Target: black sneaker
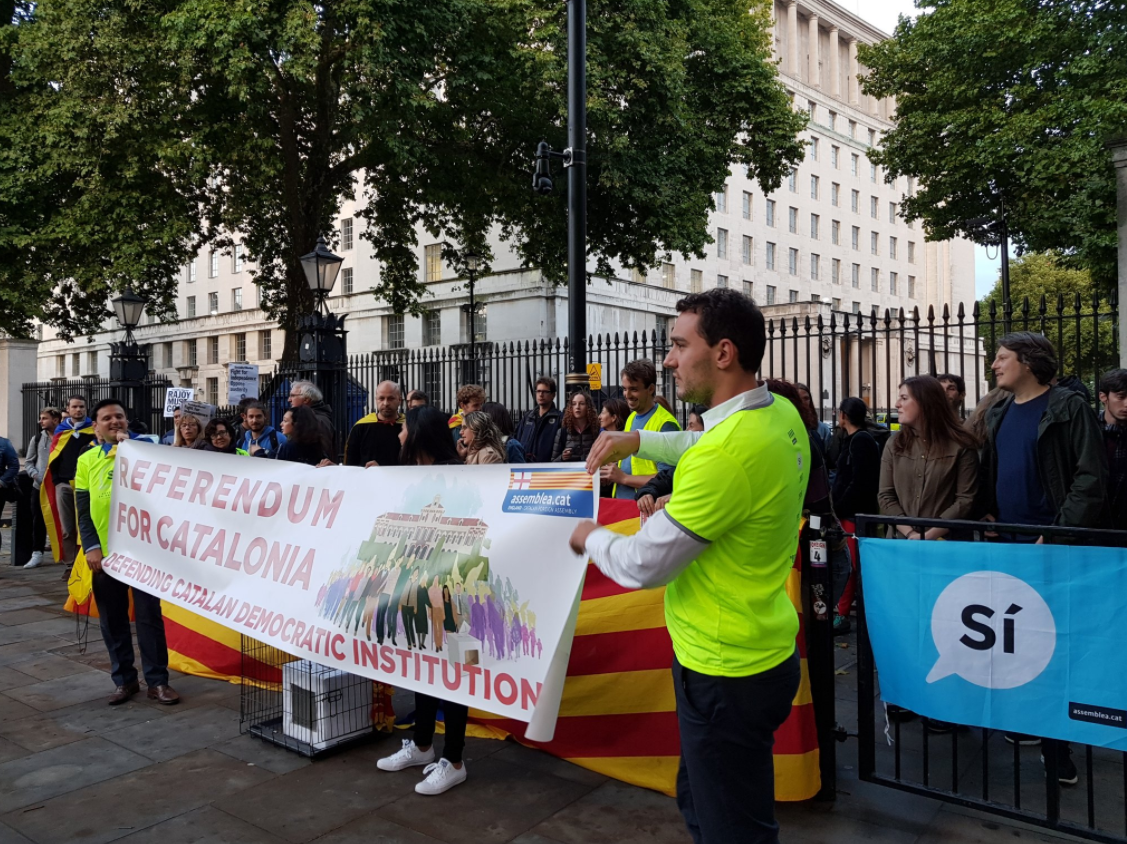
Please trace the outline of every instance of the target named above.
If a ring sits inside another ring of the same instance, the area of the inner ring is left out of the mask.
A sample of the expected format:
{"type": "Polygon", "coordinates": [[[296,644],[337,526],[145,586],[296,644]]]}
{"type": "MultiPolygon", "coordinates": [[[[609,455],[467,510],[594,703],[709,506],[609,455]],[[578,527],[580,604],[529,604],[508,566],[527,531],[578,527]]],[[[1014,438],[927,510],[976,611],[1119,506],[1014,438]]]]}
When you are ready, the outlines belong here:
{"type": "Polygon", "coordinates": [[[955,724],[948,722],[935,719],[925,718],[925,722],[928,732],[934,734],[951,734],[955,729],[955,724]]]}
{"type": "Polygon", "coordinates": [[[848,616],[841,616],[839,615],[835,617],[833,624],[833,635],[836,636],[845,635],[851,632],[851,623],[848,616]]]}
{"type": "Polygon", "coordinates": [[[1004,733],[1004,737],[1005,741],[1011,744],[1016,744],[1020,746],[1037,746],[1041,744],[1041,739],[1030,735],[1011,733],[1004,733]]]}
{"type": "MultiPolygon", "coordinates": [[[[1075,764],[1072,760],[1072,753],[1071,748],[1068,742],[1057,742],[1057,752],[1058,782],[1062,785],[1076,785],[1079,779],[1078,770],[1075,764]]],[[[1044,755],[1042,753],[1041,760],[1044,764],[1044,755]]]]}
{"type": "Polygon", "coordinates": [[[886,714],[889,720],[895,722],[904,723],[913,720],[917,717],[916,713],[908,709],[903,708],[897,705],[886,704],[886,714]]]}

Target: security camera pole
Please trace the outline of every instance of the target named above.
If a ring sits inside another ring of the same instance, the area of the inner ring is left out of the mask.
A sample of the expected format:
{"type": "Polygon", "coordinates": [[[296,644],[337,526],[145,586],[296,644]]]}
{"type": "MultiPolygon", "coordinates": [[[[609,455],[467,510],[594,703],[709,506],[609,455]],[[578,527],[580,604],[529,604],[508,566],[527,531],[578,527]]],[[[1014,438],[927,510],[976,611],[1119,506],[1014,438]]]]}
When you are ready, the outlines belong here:
{"type": "Polygon", "coordinates": [[[550,161],[561,160],[568,173],[568,237],[569,343],[571,355],[571,372],[566,375],[565,383],[569,393],[589,384],[586,367],[586,96],[586,0],[568,0],[568,148],[561,153],[553,151],[543,140],[537,146],[533,184],[534,193],[545,194],[553,190],[550,168],[550,161]]]}

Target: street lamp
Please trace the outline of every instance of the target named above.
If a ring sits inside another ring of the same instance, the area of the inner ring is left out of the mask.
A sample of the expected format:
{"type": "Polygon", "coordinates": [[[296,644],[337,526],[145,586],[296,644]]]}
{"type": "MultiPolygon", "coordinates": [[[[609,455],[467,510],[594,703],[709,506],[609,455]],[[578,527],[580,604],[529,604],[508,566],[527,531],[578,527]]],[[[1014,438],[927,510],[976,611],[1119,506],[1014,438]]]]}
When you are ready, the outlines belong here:
{"type": "Polygon", "coordinates": [[[1004,333],[1010,333],[1012,308],[1010,292],[1009,255],[1009,245],[1008,230],[1004,200],[1000,200],[999,208],[997,217],[984,217],[967,220],[965,224],[966,228],[972,230],[976,229],[989,236],[1000,246],[1003,325],[1004,333]]]}
{"type": "Polygon", "coordinates": [[[325,298],[331,293],[339,273],[343,258],[332,253],[328,248],[324,236],[319,236],[315,249],[300,258],[310,289],[317,300],[319,310],[323,310],[325,298]]]}
{"type": "Polygon", "coordinates": [[[112,305],[117,319],[121,326],[126,332],[126,342],[134,343],[133,331],[140,323],[146,301],[128,287],[120,296],[112,300],[112,305]]]}
{"type": "Polygon", "coordinates": [[[134,338],[133,331],[140,323],[145,307],[145,300],[128,287],[122,294],[111,301],[116,318],[125,332],[125,338],[122,342],[110,343],[110,378],[119,392],[118,397],[123,400],[133,416],[148,425],[152,424],[150,408],[150,387],[147,382],[149,369],[148,356],[148,346],[139,346],[134,338]]]}
{"type": "Polygon", "coordinates": [[[476,316],[479,306],[475,299],[475,282],[483,263],[482,257],[471,250],[466,250],[461,255],[461,262],[464,268],[468,281],[469,303],[462,306],[463,311],[469,315],[469,334],[471,367],[475,381],[477,376],[476,357],[476,316]]]}

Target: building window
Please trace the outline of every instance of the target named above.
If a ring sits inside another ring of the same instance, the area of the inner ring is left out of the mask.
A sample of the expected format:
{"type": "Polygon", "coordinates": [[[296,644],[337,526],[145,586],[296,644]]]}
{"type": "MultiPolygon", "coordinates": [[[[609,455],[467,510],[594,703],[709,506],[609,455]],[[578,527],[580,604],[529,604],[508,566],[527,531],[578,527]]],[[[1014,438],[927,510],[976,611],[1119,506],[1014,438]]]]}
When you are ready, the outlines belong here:
{"type": "Polygon", "coordinates": [[[856,301],[852,301],[852,313],[856,314],[860,314],[860,303],[856,301]]]}
{"type": "Polygon", "coordinates": [[[871,232],[870,239],[870,250],[872,255],[879,255],[879,234],[876,232],[871,232]]]}
{"type": "Polygon", "coordinates": [[[859,289],[860,269],[860,264],[853,263],[851,269],[851,287],[859,289]]]}
{"type": "Polygon", "coordinates": [[[797,275],[798,257],[798,248],[790,248],[788,251],[788,271],[790,275],[795,276],[797,275]]]}
{"type": "Polygon", "coordinates": [[[907,244],[907,259],[909,263],[915,263],[915,243],[910,240],[907,244]]]}
{"type": "Polygon", "coordinates": [[[898,295],[898,273],[894,272],[889,272],[889,292],[893,295],[898,295]]]}
{"type": "Polygon", "coordinates": [[[775,227],[775,212],[776,204],[774,200],[768,199],[766,202],[766,224],[770,227],[775,227]]]}
{"type": "Polygon", "coordinates": [[[219,336],[212,336],[207,338],[208,346],[208,364],[219,364],[219,336]]]}
{"type": "Polygon", "coordinates": [[[856,121],[850,120],[848,124],[848,131],[849,137],[855,139],[856,137],[856,130],[857,126],[856,121]]]}
{"type": "Polygon", "coordinates": [[[387,348],[396,349],[404,348],[404,315],[392,314],[385,317],[385,335],[387,339],[387,348]]]}
{"type": "Polygon", "coordinates": [[[728,256],[728,230],[718,227],[716,240],[717,252],[717,257],[725,260],[728,256]]]}
{"type": "Polygon", "coordinates": [[[242,291],[241,287],[232,288],[232,310],[238,311],[242,309],[242,291]]]}
{"type": "Polygon", "coordinates": [[[261,307],[263,298],[261,285],[256,282],[255,285],[255,301],[256,307],[261,307]]]}
{"type": "Polygon", "coordinates": [[[208,305],[209,313],[213,315],[217,314],[219,309],[218,304],[218,292],[213,292],[208,294],[208,305]]]}
{"type": "Polygon", "coordinates": [[[828,116],[828,125],[831,130],[836,131],[836,125],[837,115],[834,111],[829,111],[828,116]]]}
{"type": "MultiPolygon", "coordinates": [[[[481,343],[487,341],[487,306],[481,305],[475,317],[474,324],[474,329],[475,333],[474,342],[481,343]]],[[[468,337],[469,331],[468,318],[469,314],[466,314],[466,333],[468,337]]]]}
{"type": "Polygon", "coordinates": [[[236,273],[242,273],[244,266],[244,249],[242,244],[237,244],[234,246],[233,257],[233,271],[236,273]]]}
{"type": "Polygon", "coordinates": [[[868,131],[868,142],[870,147],[876,146],[876,131],[871,128],[868,131]]]}
{"type": "Polygon", "coordinates": [[[424,313],[422,320],[423,346],[436,346],[441,344],[441,311],[437,310],[431,310],[424,313]]]}
{"type": "Polygon", "coordinates": [[[811,294],[810,301],[813,303],[817,303],[821,302],[821,296],[818,294],[811,294]]]}
{"type": "Polygon", "coordinates": [[[790,192],[795,193],[797,192],[797,169],[791,169],[788,176],[788,188],[790,192]]]}
{"type": "Polygon", "coordinates": [[[743,290],[744,294],[749,297],[753,297],[753,293],[754,285],[752,281],[744,280],[742,282],[743,290]]]}
{"type": "Polygon", "coordinates": [[[840,197],[840,185],[837,183],[831,183],[831,204],[835,207],[839,207],[840,197]]]}
{"type": "Polygon", "coordinates": [[[235,345],[235,359],[239,361],[247,361],[247,352],[246,333],[237,333],[234,335],[235,345]]]}
{"type": "Polygon", "coordinates": [[[817,240],[819,239],[820,223],[820,217],[816,214],[810,214],[810,235],[811,239],[817,240]]]}
{"type": "Polygon", "coordinates": [[[840,222],[834,219],[831,223],[831,241],[833,245],[840,245],[840,222]]]}
{"type": "Polygon", "coordinates": [[[831,264],[831,268],[832,284],[840,284],[840,271],[841,263],[839,259],[832,259],[831,264]]]}
{"type": "Polygon", "coordinates": [[[871,290],[874,292],[879,292],[879,268],[871,268],[871,290]]]}
{"type": "Polygon", "coordinates": [[[878,182],[878,166],[874,163],[870,162],[870,181],[874,183],[878,182]]]}
{"type": "Polygon", "coordinates": [[[835,145],[831,145],[831,164],[834,169],[839,169],[840,148],[835,145]]]}
{"type": "Polygon", "coordinates": [[[722,190],[714,194],[715,209],[719,213],[727,213],[727,185],[722,190]]]}
{"type": "Polygon", "coordinates": [[[259,359],[268,360],[272,359],[272,330],[267,329],[259,331],[259,359]]]}
{"type": "Polygon", "coordinates": [[[426,283],[430,283],[440,281],[443,276],[442,248],[441,244],[431,244],[424,247],[424,278],[426,283]]]}
{"type": "Polygon", "coordinates": [[[798,231],[797,225],[798,215],[798,209],[794,207],[790,207],[788,210],[788,229],[790,233],[797,233],[798,231]]]}
{"type": "Polygon", "coordinates": [[[218,276],[219,272],[219,254],[214,250],[209,253],[209,277],[214,278],[218,276]]]}
{"type": "Polygon", "coordinates": [[[354,272],[352,267],[342,268],[342,293],[347,295],[354,293],[354,272]]]}
{"type": "Polygon", "coordinates": [[[97,375],[98,371],[98,351],[90,351],[87,355],[87,374],[93,375],[97,375]]]}
{"type": "Polygon", "coordinates": [[[206,387],[207,403],[214,405],[218,405],[219,387],[218,388],[219,380],[217,377],[211,377],[206,379],[206,387]]]}
{"type": "Polygon", "coordinates": [[[766,245],[766,265],[768,270],[775,270],[776,266],[776,244],[769,242],[766,245]]]}
{"type": "Polygon", "coordinates": [[[907,293],[908,297],[914,299],[916,296],[916,280],[915,276],[908,276],[908,289],[907,293]]]}
{"type": "Polygon", "coordinates": [[[352,250],[354,242],[354,217],[346,217],[341,219],[341,250],[352,250]]]}
{"type": "Polygon", "coordinates": [[[889,236],[889,257],[894,260],[897,259],[897,238],[893,236],[889,236]]]}
{"type": "Polygon", "coordinates": [[[716,286],[719,288],[727,288],[729,280],[727,275],[717,275],[717,281],[716,286]]]}
{"type": "Polygon", "coordinates": [[[878,208],[879,202],[877,197],[873,196],[870,199],[870,215],[872,219],[878,219],[878,208]]]}
{"type": "Polygon", "coordinates": [[[690,292],[695,293],[702,292],[703,284],[703,274],[701,270],[697,269],[692,269],[690,272],[690,292]]]}
{"type": "Polygon", "coordinates": [[[898,207],[896,202],[889,202],[889,224],[895,224],[897,220],[897,215],[898,207]]]}
{"type": "Polygon", "coordinates": [[[271,386],[272,375],[264,374],[260,374],[258,378],[258,392],[259,396],[265,395],[271,386]]]}
{"type": "Polygon", "coordinates": [[[810,122],[815,122],[816,118],[816,103],[813,101],[807,101],[807,109],[810,122]]]}
{"type": "Polygon", "coordinates": [[[676,285],[675,265],[672,263],[662,263],[662,277],[663,287],[667,289],[675,289],[676,285]]]}
{"type": "Polygon", "coordinates": [[[163,367],[169,369],[173,368],[174,364],[173,353],[174,355],[173,343],[170,342],[162,344],[163,367]]]}
{"type": "Polygon", "coordinates": [[[186,358],[189,366],[194,367],[198,366],[198,342],[196,339],[186,340],[186,358]]]}
{"type": "Polygon", "coordinates": [[[798,303],[798,295],[799,295],[797,290],[792,289],[788,291],[788,303],[798,303]]]}
{"type": "Polygon", "coordinates": [[[752,264],[753,246],[753,237],[745,235],[742,238],[742,263],[748,265],[752,264]]]}
{"type": "Polygon", "coordinates": [[[859,213],[859,190],[851,190],[851,209],[853,213],[859,213]]]}
{"type": "Polygon", "coordinates": [[[809,139],[808,145],[809,143],[810,156],[812,160],[817,161],[819,156],[819,140],[816,136],[809,139]]]}
{"type": "Polygon", "coordinates": [[[638,284],[644,284],[646,281],[646,275],[639,267],[633,267],[631,270],[631,282],[638,284]]]}
{"type": "Polygon", "coordinates": [[[810,182],[810,194],[811,198],[817,200],[819,197],[819,177],[812,174],[810,182]]]}
{"type": "Polygon", "coordinates": [[[851,175],[858,176],[859,172],[859,155],[854,153],[855,154],[851,154],[851,175]]]}
{"type": "Polygon", "coordinates": [[[766,289],[766,305],[774,305],[776,300],[776,287],[774,286],[768,285],[766,289]]]}
{"type": "Polygon", "coordinates": [[[188,296],[186,304],[186,318],[196,318],[196,296],[188,296]]]}
{"type": "Polygon", "coordinates": [[[820,276],[820,256],[812,253],[810,256],[810,278],[813,280],[818,280],[820,276]]]}
{"type": "Polygon", "coordinates": [[[188,272],[187,276],[189,284],[197,281],[197,265],[194,259],[188,265],[188,272]]]}
{"type": "Polygon", "coordinates": [[[856,226],[851,227],[851,245],[854,250],[859,250],[859,238],[860,228],[856,226]]]}
{"type": "Polygon", "coordinates": [[[752,219],[752,193],[745,191],[742,194],[742,215],[743,219],[750,220],[752,219]]]}

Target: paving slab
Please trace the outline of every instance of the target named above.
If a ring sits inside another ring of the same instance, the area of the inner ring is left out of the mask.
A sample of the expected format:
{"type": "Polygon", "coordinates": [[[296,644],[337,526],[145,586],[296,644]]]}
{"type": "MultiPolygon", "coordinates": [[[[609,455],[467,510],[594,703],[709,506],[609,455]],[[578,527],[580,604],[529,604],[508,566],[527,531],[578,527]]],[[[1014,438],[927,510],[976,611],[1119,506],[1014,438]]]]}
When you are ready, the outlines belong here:
{"type": "MultiPolygon", "coordinates": [[[[4,646],[27,641],[43,641],[44,634],[28,629],[31,625],[19,625],[11,627],[0,627],[0,646],[4,646]]],[[[47,636],[54,636],[54,633],[48,633],[47,636]]]]}
{"type": "Polygon", "coordinates": [[[9,666],[0,666],[0,691],[8,689],[32,684],[39,681],[34,677],[9,666]]]}
{"type": "Polygon", "coordinates": [[[165,716],[162,709],[133,702],[120,706],[110,707],[99,700],[81,703],[64,709],[0,723],[0,736],[35,752],[47,750],[97,735],[104,735],[123,728],[147,722],[165,716]]]}
{"type": "Polygon", "coordinates": [[[45,607],[34,607],[4,611],[0,609],[0,626],[13,626],[40,621],[58,620],[60,616],[59,612],[50,604],[45,607]]]}
{"type": "Polygon", "coordinates": [[[174,677],[170,676],[170,683],[181,696],[181,702],[177,707],[186,709],[209,705],[216,705],[239,711],[241,686],[210,678],[197,676],[180,675],[174,677]]]}
{"type": "MultiPolygon", "coordinates": [[[[380,816],[451,844],[482,844],[486,842],[506,842],[534,827],[591,791],[592,787],[502,761],[491,755],[475,763],[467,761],[468,780],[441,796],[441,812],[427,807],[436,799],[411,793],[377,810],[380,816]]],[[[415,769],[414,781],[421,779],[421,771],[415,769]]]]}
{"type": "Polygon", "coordinates": [[[2,822],[0,822],[0,841],[4,844],[35,844],[30,840],[2,822]]]}
{"type": "Polygon", "coordinates": [[[0,665],[5,665],[23,659],[27,654],[49,652],[58,647],[65,645],[63,641],[53,637],[33,637],[24,640],[0,646],[0,665]]]}
{"type": "Polygon", "coordinates": [[[158,704],[143,699],[145,692],[143,688],[135,703],[152,709],[166,709],[168,714],[108,733],[107,738],[112,742],[156,761],[163,761],[229,740],[239,734],[238,714],[223,707],[208,705],[180,710],[176,707],[162,707],[158,704]]]}
{"type": "Polygon", "coordinates": [[[105,844],[205,805],[218,797],[234,795],[274,777],[272,773],[209,750],[201,750],[45,801],[42,811],[9,813],[3,821],[40,844],[105,844]]]}
{"type": "Polygon", "coordinates": [[[47,606],[56,604],[55,600],[50,597],[34,593],[17,596],[10,595],[7,589],[0,590],[0,612],[18,610],[27,608],[47,606]]]}
{"type": "Polygon", "coordinates": [[[23,808],[151,765],[150,760],[115,745],[101,738],[92,738],[0,764],[0,814],[23,808]]]}
{"type": "Polygon", "coordinates": [[[0,724],[12,720],[21,719],[35,714],[39,711],[32,707],[8,697],[6,693],[0,693],[0,724]]]}
{"type": "Polygon", "coordinates": [[[212,749],[248,763],[256,765],[278,774],[284,774],[313,764],[311,759],[253,736],[245,734],[215,745],[212,749]]]}
{"type": "Polygon", "coordinates": [[[316,839],[316,844],[445,844],[439,840],[388,820],[374,813],[359,818],[316,839]]]}
{"type": "Polygon", "coordinates": [[[937,814],[929,828],[918,838],[918,844],[997,844],[1001,841],[1012,842],[1044,842],[1048,844],[1057,844],[1077,839],[1043,830],[1039,830],[1024,824],[1015,824],[1000,818],[987,816],[981,813],[963,814],[949,811],[945,809],[937,814]]]}
{"type": "Polygon", "coordinates": [[[74,675],[83,671],[92,670],[87,666],[65,657],[50,652],[26,654],[8,663],[6,667],[30,676],[36,681],[46,681],[74,675]]]}
{"type": "Polygon", "coordinates": [[[27,756],[32,752],[28,749],[6,739],[0,738],[0,764],[9,761],[27,756]]]}
{"type": "Polygon", "coordinates": [[[91,671],[81,668],[73,674],[34,684],[8,690],[4,694],[39,711],[51,711],[68,707],[78,703],[108,698],[114,691],[113,681],[107,673],[91,671]]]}
{"type": "Polygon", "coordinates": [[[209,806],[204,806],[128,835],[121,839],[122,844],[284,844],[286,840],[209,806]]]}
{"type": "Polygon", "coordinates": [[[600,842],[623,844],[688,844],[691,840],[674,799],[608,779],[601,785],[532,828],[532,832],[543,835],[562,844],[593,844],[600,842]]]}
{"type": "Polygon", "coordinates": [[[595,787],[609,781],[607,776],[586,769],[548,753],[523,746],[515,742],[506,742],[492,754],[495,758],[539,772],[552,775],[584,785],[595,787]]]}
{"type": "MultiPolygon", "coordinates": [[[[215,807],[296,844],[311,840],[372,812],[388,802],[412,793],[422,771],[418,768],[396,773],[382,772],[368,759],[360,761],[357,753],[349,749],[234,796],[216,801],[215,807]]],[[[452,793],[444,796],[442,812],[453,811],[445,801],[452,793]]],[[[409,821],[405,825],[418,830],[417,825],[409,821]]]]}

